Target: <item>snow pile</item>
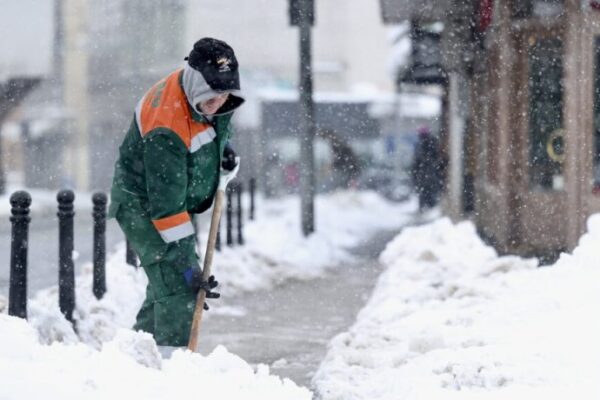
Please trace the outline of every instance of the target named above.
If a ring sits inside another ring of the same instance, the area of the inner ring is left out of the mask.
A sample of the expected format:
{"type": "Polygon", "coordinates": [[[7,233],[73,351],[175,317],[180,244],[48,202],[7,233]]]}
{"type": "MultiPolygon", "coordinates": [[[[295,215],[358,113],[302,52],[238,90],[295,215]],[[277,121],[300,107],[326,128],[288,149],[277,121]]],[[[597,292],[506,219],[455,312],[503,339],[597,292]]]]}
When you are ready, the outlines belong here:
{"type": "Polygon", "coordinates": [[[73,399],[88,398],[119,398],[126,396],[149,399],[160,399],[179,395],[188,397],[202,395],[223,398],[272,399],[312,399],[310,390],[296,386],[292,381],[271,375],[268,366],[259,365],[255,368],[220,346],[206,357],[181,350],[176,351],[169,359],[162,359],[151,335],[126,329],[133,325],[137,311],[143,301],[147,280],[144,272],[125,263],[125,247],[123,244],[107,263],[107,292],[100,301],[92,295],[92,265],[86,265],[76,284],[77,305],[74,314],[77,333],[59,312],[57,288],[52,288],[38,293],[29,303],[29,322],[0,314],[0,372],[4,378],[0,391],[0,398],[12,399],[23,398],[73,399]]]}
{"type": "MultiPolygon", "coordinates": [[[[402,203],[391,203],[374,192],[339,191],[328,195],[318,196],[315,201],[316,225],[316,232],[307,238],[302,235],[300,216],[300,201],[298,197],[288,197],[261,202],[255,221],[248,223],[245,228],[245,245],[241,247],[224,248],[214,257],[213,271],[222,285],[223,294],[228,295],[244,290],[265,289],[288,278],[309,279],[319,276],[325,269],[350,259],[348,249],[367,239],[380,229],[397,229],[407,222],[417,207],[414,202],[402,203]]],[[[201,242],[206,244],[206,235],[201,242]]]]}
{"type": "Polygon", "coordinates": [[[537,261],[513,257],[498,257],[494,250],[482,244],[471,223],[453,224],[446,218],[425,226],[407,229],[389,244],[380,260],[388,267],[380,277],[374,293],[350,330],[333,339],[327,355],[314,378],[314,384],[324,400],[395,399],[465,399],[600,398],[600,322],[596,316],[600,298],[600,215],[589,219],[588,231],[572,255],[565,255],[551,268],[537,268],[537,261]]]}
{"type": "Polygon", "coordinates": [[[176,351],[170,359],[162,360],[152,338],[146,334],[120,330],[113,341],[103,345],[101,352],[83,344],[68,345],[60,343],[50,345],[40,344],[35,330],[23,320],[5,315],[0,315],[0,372],[3,378],[0,387],[0,399],[92,399],[125,398],[155,399],[203,397],[225,399],[287,399],[308,400],[313,397],[307,389],[296,386],[293,382],[270,375],[268,366],[260,366],[255,370],[241,359],[219,346],[207,357],[181,350],[176,351]]]}
{"type": "Polygon", "coordinates": [[[147,283],[147,278],[142,269],[137,269],[125,263],[125,246],[123,242],[114,253],[108,258],[106,268],[107,291],[101,300],[97,300],[92,292],[93,270],[91,262],[84,265],[81,275],[76,278],[76,308],[74,312],[74,318],[76,322],[77,335],[70,323],[65,320],[58,307],[58,287],[54,287],[38,292],[28,305],[28,319],[31,325],[37,329],[41,343],[49,344],[56,341],[67,343],[76,343],[80,341],[97,349],[101,349],[102,343],[112,340],[120,328],[131,328],[135,321],[135,317],[145,297],[145,290],[147,283]]]}

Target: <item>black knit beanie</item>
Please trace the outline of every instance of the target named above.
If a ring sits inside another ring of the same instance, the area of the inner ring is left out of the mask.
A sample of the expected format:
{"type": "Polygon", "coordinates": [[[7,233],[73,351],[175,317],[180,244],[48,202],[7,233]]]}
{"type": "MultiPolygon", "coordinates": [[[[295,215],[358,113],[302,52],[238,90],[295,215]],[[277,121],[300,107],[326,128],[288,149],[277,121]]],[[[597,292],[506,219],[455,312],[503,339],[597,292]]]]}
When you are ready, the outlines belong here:
{"type": "Polygon", "coordinates": [[[240,84],[238,68],[238,63],[233,50],[228,44],[223,41],[212,38],[202,38],[195,43],[188,57],[185,58],[190,66],[201,73],[208,84],[213,90],[218,91],[240,90],[240,84]]]}

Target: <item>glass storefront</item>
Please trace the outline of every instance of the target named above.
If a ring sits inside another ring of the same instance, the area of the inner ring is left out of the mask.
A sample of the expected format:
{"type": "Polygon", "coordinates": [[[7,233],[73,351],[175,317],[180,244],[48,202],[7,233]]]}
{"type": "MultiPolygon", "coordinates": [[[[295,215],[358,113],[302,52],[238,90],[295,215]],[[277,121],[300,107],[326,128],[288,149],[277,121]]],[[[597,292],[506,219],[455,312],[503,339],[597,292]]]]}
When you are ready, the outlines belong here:
{"type": "Polygon", "coordinates": [[[563,104],[564,98],[563,75],[563,46],[561,38],[534,38],[530,40],[528,53],[529,67],[528,82],[529,92],[529,169],[530,187],[535,190],[560,190],[564,188],[563,166],[565,154],[565,132],[563,128],[563,104]]]}
{"type": "Polygon", "coordinates": [[[533,16],[542,17],[554,17],[560,15],[564,10],[564,0],[513,0],[511,3],[511,14],[514,19],[522,19],[529,18],[533,16]]]}

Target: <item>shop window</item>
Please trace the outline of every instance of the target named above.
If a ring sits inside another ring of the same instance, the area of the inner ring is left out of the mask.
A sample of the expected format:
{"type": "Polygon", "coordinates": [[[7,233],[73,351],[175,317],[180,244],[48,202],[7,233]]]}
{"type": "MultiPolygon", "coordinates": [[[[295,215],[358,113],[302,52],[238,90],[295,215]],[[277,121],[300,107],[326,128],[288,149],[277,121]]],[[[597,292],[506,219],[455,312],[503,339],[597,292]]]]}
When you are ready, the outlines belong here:
{"type": "Polygon", "coordinates": [[[564,188],[563,165],[565,154],[565,140],[563,126],[563,100],[564,96],[563,79],[562,53],[563,49],[562,42],[559,38],[531,38],[529,45],[529,77],[528,81],[529,91],[529,172],[531,188],[538,190],[560,190],[564,188]]]}
{"type": "Polygon", "coordinates": [[[593,125],[594,129],[593,158],[593,192],[596,194],[600,194],[600,37],[596,37],[594,43],[594,101],[593,105],[594,109],[594,115],[593,125]]]}
{"type": "Polygon", "coordinates": [[[498,47],[490,49],[488,69],[489,73],[488,77],[489,87],[491,88],[490,93],[488,112],[489,123],[487,131],[484,137],[486,145],[487,173],[486,175],[489,183],[494,184],[498,184],[499,156],[499,140],[500,130],[498,126],[500,122],[498,116],[500,104],[498,97],[498,92],[500,88],[501,82],[499,67],[501,63],[500,51],[498,47]]]}
{"type": "Polygon", "coordinates": [[[564,0],[513,0],[511,3],[511,13],[514,19],[522,19],[534,17],[552,17],[560,15],[564,9],[564,0]]]}

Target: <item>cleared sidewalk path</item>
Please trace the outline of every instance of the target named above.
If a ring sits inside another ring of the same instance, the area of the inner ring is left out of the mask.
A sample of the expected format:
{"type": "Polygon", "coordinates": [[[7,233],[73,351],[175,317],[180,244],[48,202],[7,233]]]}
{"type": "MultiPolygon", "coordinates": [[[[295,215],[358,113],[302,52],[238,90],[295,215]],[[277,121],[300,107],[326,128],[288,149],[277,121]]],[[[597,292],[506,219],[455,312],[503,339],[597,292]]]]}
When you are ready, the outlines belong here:
{"type": "Polygon", "coordinates": [[[296,383],[309,387],[312,376],[326,352],[329,340],[353,324],[356,318],[356,313],[362,308],[369,297],[381,270],[377,258],[386,245],[399,231],[379,233],[362,245],[354,249],[355,262],[329,269],[322,278],[306,281],[289,281],[268,291],[249,293],[229,300],[228,303],[243,307],[247,313],[243,316],[212,315],[201,325],[200,352],[207,355],[219,343],[251,363],[261,363],[269,365],[275,374],[292,379],[296,383]]]}

